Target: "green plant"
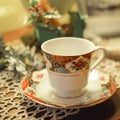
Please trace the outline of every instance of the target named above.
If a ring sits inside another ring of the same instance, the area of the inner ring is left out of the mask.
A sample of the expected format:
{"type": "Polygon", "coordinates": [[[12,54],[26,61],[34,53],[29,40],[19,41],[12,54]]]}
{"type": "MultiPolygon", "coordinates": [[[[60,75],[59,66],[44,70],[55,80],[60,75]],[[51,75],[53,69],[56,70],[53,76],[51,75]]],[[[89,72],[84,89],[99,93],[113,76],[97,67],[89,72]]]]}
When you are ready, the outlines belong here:
{"type": "Polygon", "coordinates": [[[37,48],[33,47],[31,49],[28,47],[24,47],[20,50],[19,48],[18,50],[13,48],[14,47],[9,47],[4,44],[2,36],[0,34],[0,70],[5,70],[3,69],[11,71],[20,76],[23,75],[25,75],[33,70],[41,69],[44,65],[44,63],[43,58],[41,54],[36,54],[36,49],[37,48]]]}

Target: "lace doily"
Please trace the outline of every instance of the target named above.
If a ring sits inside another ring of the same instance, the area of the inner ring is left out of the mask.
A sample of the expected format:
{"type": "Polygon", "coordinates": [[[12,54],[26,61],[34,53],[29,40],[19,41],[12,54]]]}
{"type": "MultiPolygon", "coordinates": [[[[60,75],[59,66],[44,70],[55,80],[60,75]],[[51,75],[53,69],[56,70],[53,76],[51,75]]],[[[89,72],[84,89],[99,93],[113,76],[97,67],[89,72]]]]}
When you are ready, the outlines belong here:
{"type": "MultiPolygon", "coordinates": [[[[16,76],[11,72],[7,71],[1,71],[0,74],[0,119],[3,120],[51,120],[58,120],[65,119],[67,116],[79,114],[80,110],[79,108],[75,109],[60,109],[47,107],[34,102],[23,95],[22,91],[21,90],[20,80],[17,80],[16,76]]],[[[119,88],[120,86],[120,73],[119,75],[120,67],[120,63],[109,59],[104,59],[102,63],[98,66],[98,70],[99,69],[110,74],[116,81],[118,85],[119,88]]]]}
{"type": "Polygon", "coordinates": [[[117,84],[117,88],[120,88],[120,62],[119,61],[115,61],[110,59],[104,59],[97,68],[98,69],[109,74],[116,82],[117,84]]]}
{"type": "Polygon", "coordinates": [[[46,107],[37,103],[34,102],[29,99],[23,95],[23,94],[20,87],[20,80],[16,80],[16,78],[12,72],[5,71],[1,71],[3,72],[0,72],[0,120],[37,120],[35,119],[40,120],[59,120],[64,118],[69,115],[77,114],[79,111],[79,109],[61,109],[46,107]]]}

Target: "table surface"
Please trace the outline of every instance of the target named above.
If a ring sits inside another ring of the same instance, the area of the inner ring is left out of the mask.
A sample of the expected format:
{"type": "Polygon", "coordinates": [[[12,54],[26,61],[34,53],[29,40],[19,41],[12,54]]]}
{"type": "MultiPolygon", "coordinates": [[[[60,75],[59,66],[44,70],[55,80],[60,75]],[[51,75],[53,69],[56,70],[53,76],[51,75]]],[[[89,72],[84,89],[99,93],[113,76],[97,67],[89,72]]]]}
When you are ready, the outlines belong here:
{"type": "MultiPolygon", "coordinates": [[[[64,109],[52,108],[44,106],[34,102],[28,98],[24,95],[21,89],[20,79],[17,78],[12,72],[8,71],[0,71],[0,120],[81,120],[107,120],[119,120],[120,118],[120,71],[120,61],[115,61],[107,58],[103,60],[103,62],[96,68],[111,75],[115,80],[118,85],[118,87],[115,93],[110,98],[105,101],[101,103],[91,107],[84,108],[78,109],[80,108],[74,109],[70,108],[68,109],[64,109]]],[[[5,34],[4,33],[4,38],[6,38],[6,40],[10,40],[9,39],[9,33],[5,34]]],[[[15,36],[15,39],[19,37],[20,36],[15,36]]],[[[23,29],[22,32],[23,30],[26,34],[26,28],[25,31],[23,29]]],[[[10,37],[12,39],[14,38],[12,33],[13,36],[10,37]]],[[[27,28],[27,32],[28,30],[30,28],[27,28]]],[[[20,34],[24,34],[22,33],[20,32],[20,34]]]]}

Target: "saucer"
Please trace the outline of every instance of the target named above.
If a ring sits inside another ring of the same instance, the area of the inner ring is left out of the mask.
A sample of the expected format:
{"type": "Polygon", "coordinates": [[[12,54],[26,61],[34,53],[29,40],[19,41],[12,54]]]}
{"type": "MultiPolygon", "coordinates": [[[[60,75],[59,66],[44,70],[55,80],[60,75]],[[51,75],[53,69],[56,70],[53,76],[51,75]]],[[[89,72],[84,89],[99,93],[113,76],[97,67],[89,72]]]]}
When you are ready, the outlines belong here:
{"type": "Polygon", "coordinates": [[[89,76],[88,84],[85,89],[85,93],[78,97],[72,98],[63,98],[58,96],[53,93],[52,89],[49,84],[48,80],[49,80],[48,74],[46,69],[44,69],[40,71],[34,71],[29,75],[24,77],[21,83],[22,88],[23,92],[27,97],[36,102],[43,105],[51,107],[62,108],[83,108],[92,106],[100,103],[106,100],[112,96],[115,92],[117,88],[115,81],[111,78],[108,74],[101,71],[97,70],[96,69],[91,72],[89,76]]]}

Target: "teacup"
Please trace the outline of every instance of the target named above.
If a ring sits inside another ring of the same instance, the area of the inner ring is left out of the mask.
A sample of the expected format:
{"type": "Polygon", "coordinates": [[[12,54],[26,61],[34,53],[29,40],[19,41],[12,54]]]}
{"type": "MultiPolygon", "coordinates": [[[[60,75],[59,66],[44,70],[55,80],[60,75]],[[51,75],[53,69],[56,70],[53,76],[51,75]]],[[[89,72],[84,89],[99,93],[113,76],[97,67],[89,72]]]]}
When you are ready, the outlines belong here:
{"type": "Polygon", "coordinates": [[[43,55],[45,59],[46,67],[48,72],[49,78],[49,83],[52,89],[55,94],[61,97],[75,97],[79,96],[85,92],[85,87],[86,87],[88,83],[88,79],[90,71],[91,70],[95,68],[102,60],[103,59],[105,54],[105,50],[102,48],[97,46],[92,42],[90,40],[82,39],[84,38],[68,37],[58,37],[60,38],[56,38],[48,40],[41,45],[41,48],[43,52],[43,55]],[[94,63],[95,64],[91,65],[92,56],[93,52],[98,51],[96,50],[100,50],[104,51],[102,52],[94,63]]]}

